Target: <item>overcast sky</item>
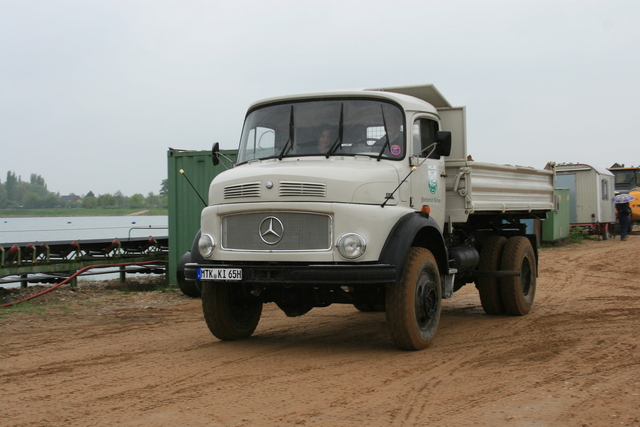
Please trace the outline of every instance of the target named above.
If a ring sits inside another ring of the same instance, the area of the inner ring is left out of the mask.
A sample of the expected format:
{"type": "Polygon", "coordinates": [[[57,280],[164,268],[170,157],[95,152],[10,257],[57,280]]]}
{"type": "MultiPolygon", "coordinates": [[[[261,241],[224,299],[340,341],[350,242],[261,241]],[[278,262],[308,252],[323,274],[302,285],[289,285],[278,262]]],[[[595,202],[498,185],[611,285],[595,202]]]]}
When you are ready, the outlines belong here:
{"type": "Polygon", "coordinates": [[[50,191],[62,193],[157,193],[167,174],[167,147],[207,151],[217,140],[226,149],[236,148],[246,108],[255,100],[273,96],[338,89],[413,85],[431,82],[454,106],[467,106],[468,151],[479,161],[543,167],[548,161],[585,163],[605,168],[616,162],[640,165],[640,1],[539,1],[403,1],[297,0],[229,1],[60,1],[0,0],[0,182],[11,170],[28,182],[31,173],[43,175],[50,191]]]}

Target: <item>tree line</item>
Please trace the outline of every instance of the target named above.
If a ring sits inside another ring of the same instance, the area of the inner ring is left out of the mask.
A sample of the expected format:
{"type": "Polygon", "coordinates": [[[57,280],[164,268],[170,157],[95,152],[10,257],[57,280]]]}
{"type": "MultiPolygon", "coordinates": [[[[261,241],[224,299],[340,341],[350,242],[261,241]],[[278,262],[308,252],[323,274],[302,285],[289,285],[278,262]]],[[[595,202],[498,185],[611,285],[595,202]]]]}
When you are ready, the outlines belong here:
{"type": "Polygon", "coordinates": [[[83,196],[72,194],[62,196],[58,193],[50,192],[43,177],[37,174],[30,174],[30,181],[23,181],[15,172],[9,171],[4,182],[0,181],[0,209],[22,208],[27,209],[56,208],[131,208],[135,209],[142,208],[168,208],[168,185],[166,179],[162,181],[159,195],[150,192],[145,196],[138,193],[131,196],[126,196],[120,191],[110,194],[95,195],[91,190],[83,196]]]}

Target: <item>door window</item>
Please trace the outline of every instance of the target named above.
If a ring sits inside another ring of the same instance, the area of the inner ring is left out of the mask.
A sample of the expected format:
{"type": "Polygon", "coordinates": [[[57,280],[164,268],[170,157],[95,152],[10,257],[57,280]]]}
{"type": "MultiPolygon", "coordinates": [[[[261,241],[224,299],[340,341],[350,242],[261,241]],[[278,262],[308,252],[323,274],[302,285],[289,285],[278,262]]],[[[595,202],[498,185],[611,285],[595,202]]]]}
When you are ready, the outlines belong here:
{"type": "Polygon", "coordinates": [[[413,126],[413,146],[414,154],[423,157],[427,157],[436,159],[440,157],[436,152],[436,147],[435,143],[438,130],[438,124],[436,121],[426,118],[419,118],[414,121],[413,126]]]}

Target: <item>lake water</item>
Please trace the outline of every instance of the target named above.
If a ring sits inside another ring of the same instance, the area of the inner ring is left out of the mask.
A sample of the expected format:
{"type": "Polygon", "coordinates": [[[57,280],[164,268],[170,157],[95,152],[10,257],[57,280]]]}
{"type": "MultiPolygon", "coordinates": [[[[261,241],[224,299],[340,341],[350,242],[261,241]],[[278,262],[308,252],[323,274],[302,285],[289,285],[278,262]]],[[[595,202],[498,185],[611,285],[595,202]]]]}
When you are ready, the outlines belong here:
{"type": "MultiPolygon", "coordinates": [[[[7,247],[14,243],[32,243],[74,240],[109,239],[118,238],[122,240],[131,237],[168,237],[168,216],[100,216],[98,217],[44,217],[6,218],[0,217],[0,245],[7,247]]],[[[83,275],[81,280],[105,280],[119,277],[118,274],[106,274],[102,275],[83,275]]],[[[0,286],[7,287],[19,286],[19,284],[0,284],[0,286]]]]}
{"type": "Polygon", "coordinates": [[[102,239],[155,236],[168,236],[168,216],[100,216],[98,217],[57,217],[35,218],[31,217],[21,218],[0,218],[0,244],[17,243],[30,243],[67,240],[102,239]]]}

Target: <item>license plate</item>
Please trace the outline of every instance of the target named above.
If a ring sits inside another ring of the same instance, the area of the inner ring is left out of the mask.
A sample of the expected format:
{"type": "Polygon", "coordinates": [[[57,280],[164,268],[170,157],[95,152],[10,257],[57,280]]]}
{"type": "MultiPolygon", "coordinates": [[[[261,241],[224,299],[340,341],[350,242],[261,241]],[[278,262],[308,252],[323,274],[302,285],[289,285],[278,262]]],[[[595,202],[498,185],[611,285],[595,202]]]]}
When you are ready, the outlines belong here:
{"type": "Polygon", "coordinates": [[[197,280],[230,281],[237,281],[242,280],[242,269],[220,268],[199,268],[197,271],[197,280]]]}

